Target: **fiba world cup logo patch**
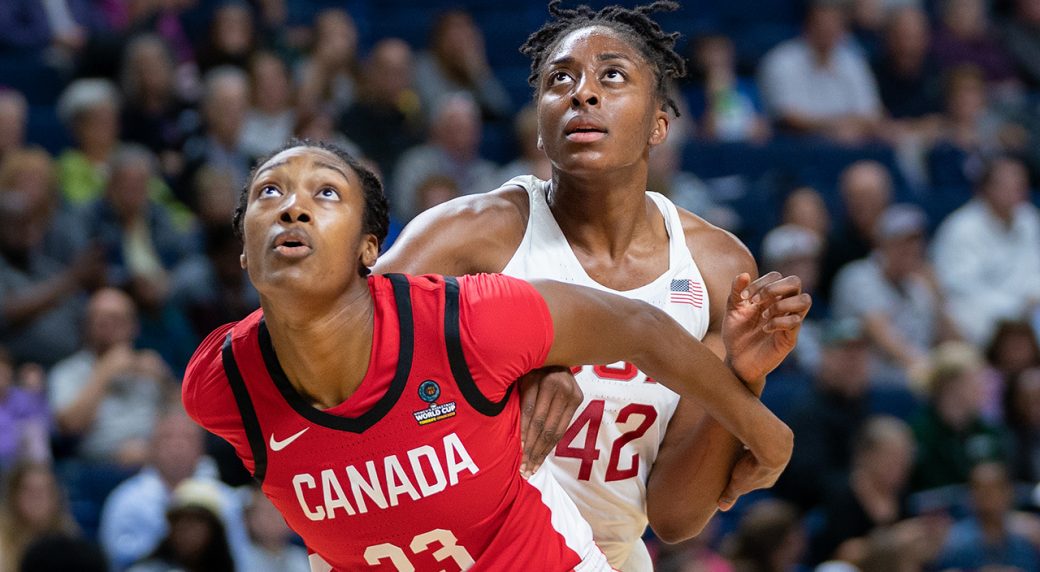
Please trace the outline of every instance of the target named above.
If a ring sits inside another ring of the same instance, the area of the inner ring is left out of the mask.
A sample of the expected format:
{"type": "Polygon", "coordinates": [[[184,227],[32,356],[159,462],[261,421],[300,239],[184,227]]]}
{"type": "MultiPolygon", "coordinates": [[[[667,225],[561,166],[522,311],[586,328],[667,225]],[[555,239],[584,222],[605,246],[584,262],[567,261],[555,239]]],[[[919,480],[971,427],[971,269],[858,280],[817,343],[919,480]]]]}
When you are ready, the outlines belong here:
{"type": "Polygon", "coordinates": [[[433,380],[425,380],[419,385],[418,392],[419,398],[429,406],[412,413],[419,425],[425,425],[455,416],[456,412],[456,403],[453,401],[441,404],[437,404],[437,400],[441,394],[441,389],[438,383],[433,380]]]}

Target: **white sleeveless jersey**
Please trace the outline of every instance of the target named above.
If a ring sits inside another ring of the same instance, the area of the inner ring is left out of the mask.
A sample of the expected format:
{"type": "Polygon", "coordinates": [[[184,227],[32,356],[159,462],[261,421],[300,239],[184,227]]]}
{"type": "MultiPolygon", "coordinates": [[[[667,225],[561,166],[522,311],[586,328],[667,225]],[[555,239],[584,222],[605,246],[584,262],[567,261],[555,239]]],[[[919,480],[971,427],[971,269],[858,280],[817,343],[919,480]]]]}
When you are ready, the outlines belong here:
{"type": "MultiPolygon", "coordinates": [[[[645,494],[648,475],[680,396],[649,378],[629,363],[591,364],[576,368],[576,378],[585,396],[570,426],[545,464],[575,501],[612,566],[627,572],[652,571],[650,559],[640,538],[647,525],[645,494]]],[[[629,291],[615,291],[592,280],[582,267],[549,209],[546,197],[548,183],[531,176],[522,176],[505,183],[526,188],[530,201],[530,214],[523,240],[502,273],[526,279],[542,278],[577,284],[644,301],[665,311],[698,338],[703,338],[709,325],[709,302],[703,280],[687,246],[675,205],[659,193],[647,192],[662,213],[669,238],[669,269],[650,283],[629,291]]]]}

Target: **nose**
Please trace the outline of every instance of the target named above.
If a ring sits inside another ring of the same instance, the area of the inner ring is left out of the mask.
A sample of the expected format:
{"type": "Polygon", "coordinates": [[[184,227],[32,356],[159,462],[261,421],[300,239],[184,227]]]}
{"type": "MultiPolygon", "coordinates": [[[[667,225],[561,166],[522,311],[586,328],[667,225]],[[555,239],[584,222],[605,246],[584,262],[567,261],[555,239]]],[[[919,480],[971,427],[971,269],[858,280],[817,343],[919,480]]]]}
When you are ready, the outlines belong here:
{"type": "Polygon", "coordinates": [[[288,223],[298,222],[299,223],[309,223],[312,219],[308,209],[301,202],[296,194],[293,194],[286,202],[284,207],[279,217],[281,222],[288,223]]]}
{"type": "Polygon", "coordinates": [[[579,108],[583,106],[587,106],[594,107],[598,105],[599,99],[594,83],[588,76],[584,76],[578,83],[572,95],[572,107],[579,108]]]}

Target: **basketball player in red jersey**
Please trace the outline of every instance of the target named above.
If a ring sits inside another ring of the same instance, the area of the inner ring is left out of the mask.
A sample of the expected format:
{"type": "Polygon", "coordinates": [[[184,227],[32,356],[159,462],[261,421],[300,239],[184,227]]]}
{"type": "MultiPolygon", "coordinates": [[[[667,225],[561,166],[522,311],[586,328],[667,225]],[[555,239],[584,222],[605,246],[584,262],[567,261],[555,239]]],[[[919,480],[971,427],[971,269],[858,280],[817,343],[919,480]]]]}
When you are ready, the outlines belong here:
{"type": "MultiPolygon", "coordinates": [[[[553,164],[550,182],[519,176],[494,192],[457,199],[418,215],[376,267],[377,272],[464,274],[479,272],[502,272],[527,279],[549,277],[648,301],[667,311],[727,363],[758,394],[766,376],[792,350],[811,301],[797,278],[771,273],[756,280],[756,264],[747,249],[730,234],[673,205],[666,197],[647,192],[650,149],[666,140],[671,114],[679,112],[666,91],[666,80],[683,75],[686,65],[673,48],[677,34],[666,34],[648,15],[657,9],[675,9],[675,2],[660,2],[630,10],[615,6],[596,11],[584,6],[564,11],[555,0],[548,5],[554,18],[531,36],[521,50],[531,57],[541,147],[553,164]]],[[[616,567],[629,572],[650,570],[650,558],[639,539],[648,522],[662,539],[674,542],[697,534],[718,507],[728,509],[739,495],[767,484],[733,461],[741,455],[739,444],[693,400],[681,400],[627,364],[612,366],[588,361],[576,375],[586,399],[562,440],[556,431],[539,443],[555,449],[547,463],[595,530],[597,541],[616,567]]],[[[547,426],[555,426],[558,410],[533,415],[547,426]]],[[[535,444],[528,431],[527,448],[535,444]]]]}
{"type": "Polygon", "coordinates": [[[312,551],[312,570],[606,570],[610,568],[566,494],[545,482],[552,475],[544,470],[527,481],[520,474],[519,405],[512,386],[523,373],[545,365],[629,360],[686,397],[698,400],[750,449],[759,478],[775,479],[790,457],[791,431],[770,413],[721,361],[665,314],[647,305],[588,289],[547,281],[531,284],[496,274],[456,278],[367,275],[387,230],[387,208],[377,177],[335,147],[296,143],[261,164],[250,180],[235,218],[245,243],[242,263],[261,296],[261,309],[244,320],[218,328],[201,345],[189,364],[183,387],[185,409],[202,426],[229,441],[267,495],[312,551]]]}

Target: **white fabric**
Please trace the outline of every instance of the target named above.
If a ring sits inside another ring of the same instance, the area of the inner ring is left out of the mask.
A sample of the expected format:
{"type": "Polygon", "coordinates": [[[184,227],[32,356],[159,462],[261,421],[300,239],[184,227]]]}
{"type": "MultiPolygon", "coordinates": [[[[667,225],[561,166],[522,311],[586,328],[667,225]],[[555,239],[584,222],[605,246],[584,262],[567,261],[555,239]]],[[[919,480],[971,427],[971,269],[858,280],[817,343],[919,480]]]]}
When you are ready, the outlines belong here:
{"type": "Polygon", "coordinates": [[[949,305],[949,313],[963,334],[972,342],[982,345],[987,344],[997,322],[1002,319],[1028,319],[1026,311],[1030,304],[1040,301],[1040,211],[1031,204],[1023,204],[1015,211],[1011,225],[1006,227],[983,200],[976,198],[952,213],[940,226],[933,242],[935,267],[949,305]]]}
{"type": "MultiPolygon", "coordinates": [[[[582,459],[553,455],[545,463],[592,527],[596,541],[614,567],[629,572],[650,571],[649,559],[629,559],[647,525],[645,498],[647,477],[679,399],[678,395],[633,369],[630,376],[624,364],[610,364],[606,372],[619,379],[604,379],[587,366],[575,376],[584,394],[584,400],[576,415],[578,420],[593,401],[603,401],[603,414],[598,427],[596,445],[598,455],[587,478],[580,478],[582,459]],[[615,443],[626,433],[637,434],[646,419],[652,416],[641,405],[651,406],[656,417],[639,437],[625,442],[614,452],[615,443]],[[638,469],[634,475],[607,480],[611,470],[623,473],[634,466],[638,469]]],[[[709,303],[701,275],[688,248],[676,208],[668,199],[656,193],[647,193],[661,211],[669,237],[669,269],[648,284],[628,291],[615,291],[596,282],[587,274],[574,254],[549,208],[546,198],[548,183],[532,176],[516,177],[505,184],[526,188],[530,201],[530,215],[523,240],[503,272],[521,278],[546,278],[585,286],[648,302],[664,310],[698,338],[705,336],[709,322],[709,303]],[[677,280],[699,284],[700,307],[670,301],[672,283],[677,280]]],[[[591,420],[576,434],[561,441],[557,448],[583,448],[591,420]]]]}
{"type": "Polygon", "coordinates": [[[881,106],[876,81],[865,58],[856,50],[846,43],[839,45],[834,51],[826,65],[819,65],[815,53],[803,39],[797,38],[782,43],[766,54],[761,64],[759,81],[764,101],[772,114],[779,115],[790,113],[802,114],[815,118],[835,118],[845,115],[880,116],[881,106]]]}

